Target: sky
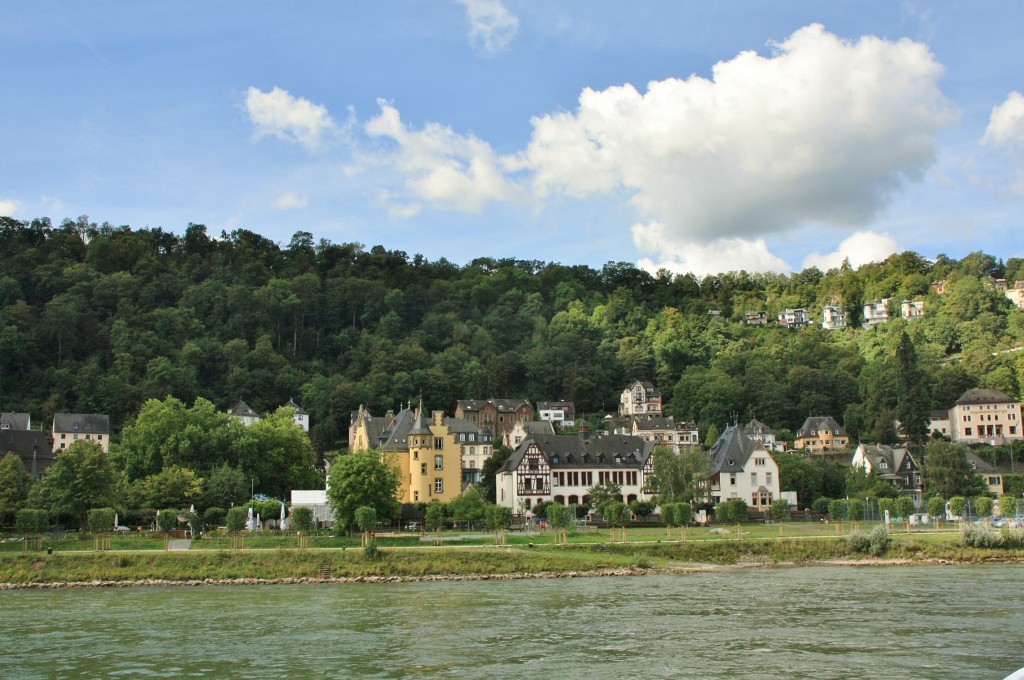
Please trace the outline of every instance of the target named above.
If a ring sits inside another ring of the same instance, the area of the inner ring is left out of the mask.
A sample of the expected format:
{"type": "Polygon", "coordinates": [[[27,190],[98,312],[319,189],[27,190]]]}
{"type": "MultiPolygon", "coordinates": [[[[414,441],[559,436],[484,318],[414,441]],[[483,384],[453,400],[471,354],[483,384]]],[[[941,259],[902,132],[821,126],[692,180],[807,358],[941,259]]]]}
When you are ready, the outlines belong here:
{"type": "Polygon", "coordinates": [[[0,83],[7,95],[0,111],[0,214],[23,220],[89,217],[94,222],[183,233],[190,223],[205,224],[211,236],[243,227],[286,246],[297,231],[337,243],[355,242],[465,264],[479,257],[528,259],[599,268],[608,261],[701,275],[735,270],[788,272],[878,261],[902,250],[959,258],[978,249],[1001,258],[1024,257],[1024,2],[777,1],[771,2],[453,0],[141,2],[88,1],[0,4],[0,83]]]}

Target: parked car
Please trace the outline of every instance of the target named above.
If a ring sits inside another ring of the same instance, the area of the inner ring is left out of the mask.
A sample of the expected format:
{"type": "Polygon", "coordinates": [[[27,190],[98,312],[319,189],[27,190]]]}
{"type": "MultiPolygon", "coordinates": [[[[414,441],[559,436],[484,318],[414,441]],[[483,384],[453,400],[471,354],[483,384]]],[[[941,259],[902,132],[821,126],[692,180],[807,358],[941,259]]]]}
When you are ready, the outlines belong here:
{"type": "Polygon", "coordinates": [[[128,532],[133,530],[129,527],[121,525],[119,525],[115,527],[114,531],[119,532],[128,532]]]}

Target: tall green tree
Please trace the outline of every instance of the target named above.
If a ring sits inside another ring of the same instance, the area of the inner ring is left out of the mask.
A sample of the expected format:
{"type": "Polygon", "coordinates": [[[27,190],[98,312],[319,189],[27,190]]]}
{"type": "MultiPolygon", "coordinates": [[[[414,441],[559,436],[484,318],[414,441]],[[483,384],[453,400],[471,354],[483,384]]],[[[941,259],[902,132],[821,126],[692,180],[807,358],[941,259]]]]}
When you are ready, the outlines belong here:
{"type": "Polygon", "coordinates": [[[896,414],[901,424],[903,432],[912,442],[922,443],[928,439],[930,419],[930,397],[924,372],[919,365],[917,353],[913,343],[906,332],[902,331],[896,353],[899,393],[896,408],[896,414]]]}
{"type": "Polygon", "coordinates": [[[116,477],[108,455],[99,444],[92,441],[78,440],[62,452],[30,494],[28,504],[48,509],[52,515],[72,518],[79,527],[85,527],[88,509],[98,507],[107,507],[115,505],[116,477]]]}
{"type": "Polygon", "coordinates": [[[943,441],[932,441],[925,448],[925,456],[923,466],[923,479],[925,488],[929,494],[935,494],[947,499],[956,496],[969,496],[975,485],[974,481],[975,473],[966,456],[966,446],[943,441]]]}
{"type": "Polygon", "coordinates": [[[705,494],[705,485],[710,472],[710,460],[707,454],[695,447],[686,447],[678,454],[666,446],[656,446],[653,452],[653,478],[648,481],[652,491],[657,494],[660,502],[699,502],[705,494]]]}
{"type": "Polygon", "coordinates": [[[338,457],[331,466],[327,493],[339,531],[348,531],[354,521],[356,508],[365,506],[375,510],[378,517],[392,519],[397,518],[400,508],[396,496],[400,485],[398,469],[384,460],[378,452],[370,450],[352,453],[338,457]]]}
{"type": "Polygon", "coordinates": [[[29,495],[32,484],[32,478],[25,468],[19,456],[9,453],[0,460],[0,520],[7,524],[29,495]]]}

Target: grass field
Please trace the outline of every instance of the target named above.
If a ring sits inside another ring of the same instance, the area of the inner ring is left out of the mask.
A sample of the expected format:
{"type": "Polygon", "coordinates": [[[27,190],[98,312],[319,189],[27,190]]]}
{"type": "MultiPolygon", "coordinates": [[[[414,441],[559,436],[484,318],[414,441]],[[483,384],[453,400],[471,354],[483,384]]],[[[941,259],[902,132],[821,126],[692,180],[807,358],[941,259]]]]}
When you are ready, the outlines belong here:
{"type": "MultiPolygon", "coordinates": [[[[792,564],[872,559],[849,547],[850,524],[787,523],[783,525],[748,525],[686,529],[649,528],[627,528],[624,542],[619,531],[605,529],[574,533],[566,545],[554,545],[551,532],[507,534],[507,546],[495,546],[491,534],[442,532],[442,546],[433,546],[433,537],[411,533],[381,536],[377,539],[378,555],[369,555],[359,546],[359,537],[309,536],[302,550],[296,535],[272,532],[243,535],[240,548],[236,537],[212,535],[192,542],[187,550],[168,551],[165,537],[142,533],[111,536],[110,550],[97,551],[90,535],[67,534],[46,536],[39,551],[26,551],[23,540],[7,536],[0,545],[0,583],[20,585],[77,582],[213,581],[385,577],[463,577],[584,572],[624,569],[681,570],[701,565],[792,564]]],[[[1024,561],[1024,551],[962,548],[959,527],[917,528],[907,533],[905,525],[891,527],[892,543],[882,558],[899,561],[937,560],[959,562],[1024,561]]],[[[875,524],[863,522],[856,530],[867,533],[875,524]]]]}

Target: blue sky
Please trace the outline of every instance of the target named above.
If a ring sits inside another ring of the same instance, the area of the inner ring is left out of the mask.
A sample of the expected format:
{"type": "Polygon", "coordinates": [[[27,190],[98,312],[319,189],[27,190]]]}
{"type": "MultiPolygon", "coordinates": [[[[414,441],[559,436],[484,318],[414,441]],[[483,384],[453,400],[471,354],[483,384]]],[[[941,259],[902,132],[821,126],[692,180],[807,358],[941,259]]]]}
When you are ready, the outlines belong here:
{"type": "Polygon", "coordinates": [[[20,219],[89,217],[93,221],[182,232],[190,222],[206,224],[211,235],[244,227],[286,245],[299,229],[335,242],[359,242],[464,263],[476,257],[508,257],[600,266],[609,260],[700,273],[740,269],[786,271],[880,260],[898,249],[959,257],[978,249],[1004,258],[1024,256],[1024,40],[1024,4],[1015,2],[541,2],[481,0],[378,2],[5,2],[0,9],[0,67],[7,96],[0,113],[0,212],[20,219]]]}

